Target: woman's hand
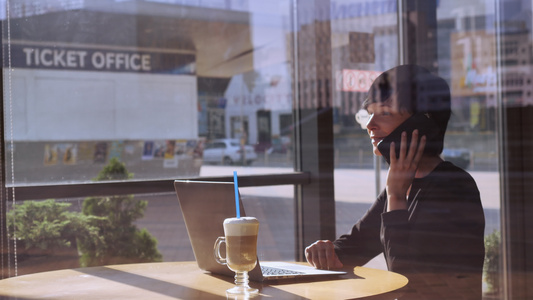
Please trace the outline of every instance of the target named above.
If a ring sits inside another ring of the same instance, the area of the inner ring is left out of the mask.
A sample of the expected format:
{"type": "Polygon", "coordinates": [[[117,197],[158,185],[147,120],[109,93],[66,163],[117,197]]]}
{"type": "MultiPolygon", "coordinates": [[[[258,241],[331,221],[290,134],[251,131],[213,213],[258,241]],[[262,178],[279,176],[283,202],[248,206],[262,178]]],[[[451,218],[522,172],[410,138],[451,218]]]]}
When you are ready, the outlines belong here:
{"type": "Polygon", "coordinates": [[[309,246],[305,250],[305,255],[307,260],[309,264],[316,268],[321,269],[328,269],[326,270],[335,269],[339,269],[343,267],[342,263],[339,259],[335,252],[333,243],[328,240],[319,240],[309,246]]]}
{"type": "Polygon", "coordinates": [[[415,129],[412,134],[411,142],[409,146],[409,151],[407,151],[407,137],[406,132],[403,132],[401,138],[399,158],[396,157],[394,141],[390,146],[390,165],[386,182],[386,187],[388,203],[388,211],[404,209],[407,209],[407,194],[414,178],[420,161],[423,155],[427,137],[423,136],[418,143],[418,130],[415,129]]]}

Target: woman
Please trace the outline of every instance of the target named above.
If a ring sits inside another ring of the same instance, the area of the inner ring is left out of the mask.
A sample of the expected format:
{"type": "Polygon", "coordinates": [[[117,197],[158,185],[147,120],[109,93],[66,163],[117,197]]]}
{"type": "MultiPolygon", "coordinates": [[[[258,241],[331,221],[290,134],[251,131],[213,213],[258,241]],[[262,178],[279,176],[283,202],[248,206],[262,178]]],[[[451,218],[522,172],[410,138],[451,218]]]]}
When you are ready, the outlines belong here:
{"type": "MultiPolygon", "coordinates": [[[[449,87],[443,79],[416,65],[403,65],[384,72],[373,82],[364,105],[369,114],[367,128],[373,147],[374,154],[380,156],[379,143],[399,126],[412,117],[423,116],[431,120],[437,128],[438,133],[429,137],[419,135],[419,131],[427,128],[415,129],[411,132],[402,132],[400,140],[390,144],[390,163],[385,188],[365,215],[355,224],[350,232],[341,236],[335,241],[317,241],[305,249],[306,260],[316,268],[329,269],[341,268],[346,265],[352,266],[363,265],[378,254],[383,253],[389,270],[406,275],[410,282],[408,287],[417,289],[416,295],[429,294],[429,299],[481,299],[481,279],[484,256],[484,215],[476,183],[467,172],[441,159],[445,131],[451,114],[449,87]],[[407,136],[412,134],[411,142],[407,144],[407,136]],[[400,142],[399,151],[394,147],[400,142]]],[[[413,290],[407,298],[415,298],[413,290]]]]}

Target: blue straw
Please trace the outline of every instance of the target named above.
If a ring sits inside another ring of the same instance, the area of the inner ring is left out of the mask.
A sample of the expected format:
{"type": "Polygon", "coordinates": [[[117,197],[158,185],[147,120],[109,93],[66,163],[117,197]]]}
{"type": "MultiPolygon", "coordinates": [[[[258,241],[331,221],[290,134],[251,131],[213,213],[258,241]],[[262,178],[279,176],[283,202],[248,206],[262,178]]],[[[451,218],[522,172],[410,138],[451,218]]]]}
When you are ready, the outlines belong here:
{"type": "Polygon", "coordinates": [[[234,184],[235,194],[236,212],[237,218],[240,218],[240,213],[239,196],[238,187],[237,172],[235,171],[233,172],[234,178],[234,184]]]}

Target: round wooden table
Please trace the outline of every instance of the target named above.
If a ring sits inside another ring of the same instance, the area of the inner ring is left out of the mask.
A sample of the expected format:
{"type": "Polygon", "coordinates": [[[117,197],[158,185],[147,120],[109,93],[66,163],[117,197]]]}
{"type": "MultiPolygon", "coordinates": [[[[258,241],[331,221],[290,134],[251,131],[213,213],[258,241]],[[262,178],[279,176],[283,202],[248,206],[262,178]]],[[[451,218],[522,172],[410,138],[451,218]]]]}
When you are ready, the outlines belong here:
{"type": "MultiPolygon", "coordinates": [[[[120,265],[62,270],[31,274],[0,280],[0,298],[17,299],[204,299],[226,299],[225,290],[233,286],[233,278],[206,273],[199,269],[195,262],[166,262],[155,263],[120,265]]],[[[313,280],[293,280],[268,283],[250,282],[250,285],[259,289],[260,295],[252,299],[350,299],[385,294],[403,287],[408,283],[407,278],[399,274],[387,271],[362,267],[356,267],[348,274],[319,281],[313,280]]]]}

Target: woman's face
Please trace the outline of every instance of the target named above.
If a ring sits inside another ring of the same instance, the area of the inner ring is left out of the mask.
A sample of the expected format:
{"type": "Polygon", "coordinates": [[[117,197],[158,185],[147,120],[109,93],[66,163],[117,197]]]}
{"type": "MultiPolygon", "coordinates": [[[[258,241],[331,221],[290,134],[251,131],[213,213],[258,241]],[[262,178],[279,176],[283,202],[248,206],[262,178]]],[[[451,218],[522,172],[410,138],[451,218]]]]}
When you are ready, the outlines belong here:
{"type": "Polygon", "coordinates": [[[395,129],[402,123],[409,118],[412,114],[404,110],[401,110],[390,101],[379,103],[373,103],[367,106],[367,110],[369,114],[369,118],[367,122],[367,131],[371,139],[374,155],[382,156],[377,147],[378,143],[391,133],[395,129]]]}

